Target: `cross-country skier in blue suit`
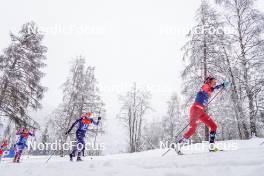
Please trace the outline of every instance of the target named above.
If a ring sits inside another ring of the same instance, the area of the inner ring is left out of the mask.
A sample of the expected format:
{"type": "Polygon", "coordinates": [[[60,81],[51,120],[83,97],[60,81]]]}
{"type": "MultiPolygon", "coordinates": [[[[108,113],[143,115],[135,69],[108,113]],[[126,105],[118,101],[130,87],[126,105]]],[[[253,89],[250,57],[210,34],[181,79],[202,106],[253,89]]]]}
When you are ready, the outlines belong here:
{"type": "Polygon", "coordinates": [[[22,128],[20,128],[16,133],[16,135],[20,135],[19,136],[18,142],[15,145],[15,156],[13,160],[13,162],[20,162],[20,158],[24,149],[27,147],[27,141],[29,136],[35,136],[35,130],[32,131],[34,132],[31,132],[26,129],[22,128]]]}
{"type": "Polygon", "coordinates": [[[98,117],[98,121],[96,123],[91,117],[92,113],[90,112],[89,112],[85,114],[80,118],[75,121],[70,128],[66,133],[67,136],[70,133],[74,126],[78,124],[78,128],[76,132],[77,145],[75,146],[73,150],[70,154],[70,161],[72,161],[74,156],[75,156],[76,151],[78,151],[77,161],[82,161],[81,156],[82,150],[83,150],[85,146],[85,142],[84,140],[86,131],[87,131],[90,124],[92,124],[98,126],[99,123],[101,119],[101,117],[98,117]]]}

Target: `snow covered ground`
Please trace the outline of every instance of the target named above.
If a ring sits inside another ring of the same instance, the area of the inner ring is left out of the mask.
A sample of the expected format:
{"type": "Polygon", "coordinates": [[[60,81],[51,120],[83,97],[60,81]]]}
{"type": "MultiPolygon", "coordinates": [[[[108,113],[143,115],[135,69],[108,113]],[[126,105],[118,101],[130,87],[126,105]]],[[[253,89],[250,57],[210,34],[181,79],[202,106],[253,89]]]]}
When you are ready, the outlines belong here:
{"type": "Polygon", "coordinates": [[[264,176],[264,145],[260,145],[264,140],[264,139],[255,138],[250,140],[242,141],[236,140],[224,142],[226,144],[233,144],[237,145],[238,149],[214,153],[209,153],[205,150],[195,150],[185,149],[184,151],[186,155],[180,156],[176,155],[174,151],[169,152],[166,156],[162,157],[160,156],[167,149],[161,150],[154,150],[145,152],[130,154],[123,154],[94,157],[93,159],[86,157],[83,162],[72,162],[68,161],[68,158],[53,157],[48,163],[45,163],[48,157],[32,157],[24,156],[21,163],[11,163],[11,161],[5,160],[0,164],[0,175],[3,176],[71,176],[83,175],[104,176],[186,176],[264,176]]]}

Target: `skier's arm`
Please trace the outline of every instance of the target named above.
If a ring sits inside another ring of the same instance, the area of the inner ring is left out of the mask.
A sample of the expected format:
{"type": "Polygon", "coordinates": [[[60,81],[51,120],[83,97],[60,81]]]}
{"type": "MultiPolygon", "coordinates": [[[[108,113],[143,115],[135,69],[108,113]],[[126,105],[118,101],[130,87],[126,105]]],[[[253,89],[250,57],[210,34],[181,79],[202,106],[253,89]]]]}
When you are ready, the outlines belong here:
{"type": "Polygon", "coordinates": [[[29,132],[29,135],[35,137],[35,133],[36,129],[33,129],[32,132],[29,132]]]}
{"type": "Polygon", "coordinates": [[[35,135],[35,133],[33,132],[29,132],[29,135],[34,137],[35,135]]]}
{"type": "Polygon", "coordinates": [[[225,86],[222,84],[219,85],[216,85],[216,86],[212,88],[212,92],[215,90],[219,89],[225,86]]]}
{"type": "Polygon", "coordinates": [[[69,134],[73,128],[80,120],[81,119],[79,119],[75,121],[70,128],[66,133],[67,134],[69,134]]]}
{"type": "Polygon", "coordinates": [[[229,82],[228,81],[224,81],[223,83],[214,87],[213,87],[212,91],[216,90],[214,89],[226,88],[229,84],[229,82]]]}

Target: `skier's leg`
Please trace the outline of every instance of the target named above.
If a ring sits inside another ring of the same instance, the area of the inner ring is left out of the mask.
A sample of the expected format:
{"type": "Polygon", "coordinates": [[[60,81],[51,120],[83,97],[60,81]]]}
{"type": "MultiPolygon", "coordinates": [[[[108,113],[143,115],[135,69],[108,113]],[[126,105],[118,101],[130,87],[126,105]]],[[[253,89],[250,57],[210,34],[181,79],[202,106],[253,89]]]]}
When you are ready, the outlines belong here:
{"type": "Polygon", "coordinates": [[[201,116],[200,121],[204,123],[210,130],[210,134],[209,138],[210,137],[209,141],[210,143],[214,143],[215,139],[215,138],[217,127],[216,123],[215,123],[209,115],[204,112],[205,113],[201,116]]]}
{"type": "Polygon", "coordinates": [[[181,149],[187,140],[188,139],[195,133],[197,126],[197,122],[199,119],[200,114],[199,111],[201,111],[194,106],[192,106],[190,110],[190,123],[188,131],[187,131],[179,141],[177,145],[177,148],[175,149],[178,154],[180,155],[184,154],[181,151],[181,149]]]}
{"type": "Polygon", "coordinates": [[[17,161],[17,157],[18,155],[17,150],[13,159],[13,162],[16,162],[17,161]]]}
{"type": "Polygon", "coordinates": [[[21,146],[20,145],[16,145],[15,148],[15,155],[13,161],[13,162],[17,162],[19,155],[21,146]]]}
{"type": "Polygon", "coordinates": [[[20,160],[23,150],[21,149],[19,149],[17,153],[16,161],[14,162],[18,162],[16,163],[20,162],[20,160]]]}
{"type": "Polygon", "coordinates": [[[69,154],[70,158],[70,161],[74,160],[73,159],[73,157],[75,157],[77,151],[78,139],[79,135],[78,137],[78,133],[76,133],[76,140],[77,140],[76,144],[73,148],[71,153],[69,154]]]}
{"type": "Polygon", "coordinates": [[[84,158],[85,154],[85,147],[84,145],[82,152],[82,155],[84,158]]]}
{"type": "Polygon", "coordinates": [[[209,139],[209,151],[214,152],[219,151],[219,149],[215,147],[215,143],[214,145],[216,133],[217,127],[216,123],[205,113],[200,119],[210,130],[209,139]]]}
{"type": "Polygon", "coordinates": [[[81,157],[83,149],[83,144],[80,140],[78,143],[78,155],[77,155],[79,159],[81,157]]]}
{"type": "Polygon", "coordinates": [[[85,146],[84,137],[82,136],[80,136],[78,140],[78,152],[77,161],[82,161],[81,156],[83,152],[83,150],[85,146]]]}
{"type": "MultiPolygon", "coordinates": [[[[77,146],[74,146],[72,152],[70,154],[71,157],[75,157],[75,154],[77,150],[77,146]]],[[[77,145],[77,144],[76,143],[76,145],[77,145]]]]}
{"type": "Polygon", "coordinates": [[[192,106],[190,110],[190,125],[188,130],[183,136],[184,139],[188,139],[195,133],[197,126],[197,122],[199,119],[200,114],[200,110],[198,109],[194,106],[192,106]]]}
{"type": "Polygon", "coordinates": [[[74,156],[75,158],[75,154],[77,150],[77,147],[75,145],[71,153],[69,154],[70,160],[71,162],[73,159],[74,156]]]}

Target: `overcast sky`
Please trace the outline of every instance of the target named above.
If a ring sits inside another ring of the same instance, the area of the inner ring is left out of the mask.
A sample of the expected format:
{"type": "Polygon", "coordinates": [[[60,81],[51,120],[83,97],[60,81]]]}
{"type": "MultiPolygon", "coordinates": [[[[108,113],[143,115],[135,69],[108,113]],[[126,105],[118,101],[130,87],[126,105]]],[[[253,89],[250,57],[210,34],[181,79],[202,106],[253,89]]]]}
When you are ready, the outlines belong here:
{"type": "MultiPolygon", "coordinates": [[[[120,90],[114,90],[121,87],[123,91],[130,87],[134,81],[145,87],[152,87],[152,106],[155,110],[152,114],[151,118],[157,118],[166,112],[166,102],[174,91],[180,94],[181,86],[181,81],[180,74],[183,67],[181,48],[185,42],[185,35],[194,23],[194,15],[200,3],[200,0],[135,0],[131,1],[119,0],[35,0],[9,0],[1,3],[0,10],[1,21],[0,36],[0,49],[7,47],[10,41],[9,32],[17,33],[23,23],[33,20],[37,23],[40,28],[44,29],[45,35],[44,43],[48,48],[47,59],[46,76],[43,80],[43,84],[49,89],[43,101],[44,109],[45,113],[59,104],[62,99],[62,95],[60,87],[65,80],[69,70],[69,63],[76,55],[84,55],[87,59],[87,65],[91,65],[96,67],[96,76],[99,82],[99,87],[102,91],[101,94],[106,104],[107,114],[107,118],[110,119],[111,128],[117,128],[117,122],[113,121],[120,108],[120,102],[118,102],[118,95],[124,93],[120,90]]],[[[112,135],[118,134],[120,130],[112,130],[112,135]]],[[[46,115],[39,113],[41,117],[46,115]]]]}

